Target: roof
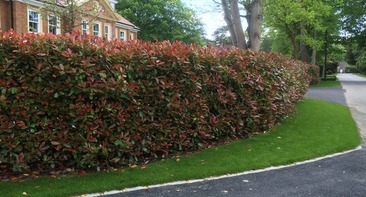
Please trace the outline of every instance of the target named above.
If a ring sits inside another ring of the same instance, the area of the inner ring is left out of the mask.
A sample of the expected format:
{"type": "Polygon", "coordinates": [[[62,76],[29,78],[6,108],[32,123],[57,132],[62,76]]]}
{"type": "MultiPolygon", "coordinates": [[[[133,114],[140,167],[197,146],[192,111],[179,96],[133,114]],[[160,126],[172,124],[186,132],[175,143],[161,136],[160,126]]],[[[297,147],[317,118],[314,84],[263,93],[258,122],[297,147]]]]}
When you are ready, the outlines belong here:
{"type": "Polygon", "coordinates": [[[139,30],[139,28],[125,18],[120,15],[116,13],[116,14],[119,18],[119,19],[118,23],[122,23],[121,24],[129,26],[137,30],[139,30]]]}

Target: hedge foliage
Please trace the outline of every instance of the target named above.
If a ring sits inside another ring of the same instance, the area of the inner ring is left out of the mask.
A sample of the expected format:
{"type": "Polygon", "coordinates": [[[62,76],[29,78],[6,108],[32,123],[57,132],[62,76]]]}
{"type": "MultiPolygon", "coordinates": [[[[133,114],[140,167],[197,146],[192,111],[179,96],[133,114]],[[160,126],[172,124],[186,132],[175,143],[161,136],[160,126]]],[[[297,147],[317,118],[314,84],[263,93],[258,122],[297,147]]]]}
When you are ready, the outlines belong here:
{"type": "Polygon", "coordinates": [[[313,65],[309,65],[308,72],[309,76],[310,74],[310,80],[311,78],[310,83],[312,85],[319,84],[320,80],[321,82],[320,72],[321,68],[319,66],[312,64],[313,65]]]}
{"type": "Polygon", "coordinates": [[[122,42],[105,40],[94,37],[75,34],[62,36],[25,34],[21,35],[11,31],[0,34],[0,162],[16,171],[25,171],[35,166],[39,169],[62,168],[100,168],[130,164],[152,157],[159,157],[179,151],[195,150],[229,140],[244,138],[254,133],[262,132],[269,129],[294,110],[294,104],[302,99],[307,90],[310,80],[308,65],[277,54],[257,53],[235,49],[220,50],[212,47],[199,47],[178,42],[161,42],[151,43],[136,41],[122,42]]]}

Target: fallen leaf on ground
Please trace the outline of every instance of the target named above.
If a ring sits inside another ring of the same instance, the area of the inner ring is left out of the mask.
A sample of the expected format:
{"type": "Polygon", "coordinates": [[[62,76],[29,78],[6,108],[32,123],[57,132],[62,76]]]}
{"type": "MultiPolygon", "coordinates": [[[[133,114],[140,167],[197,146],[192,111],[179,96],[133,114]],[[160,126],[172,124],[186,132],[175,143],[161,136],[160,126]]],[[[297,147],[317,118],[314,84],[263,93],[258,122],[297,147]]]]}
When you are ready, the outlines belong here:
{"type": "Polygon", "coordinates": [[[146,167],[148,166],[145,165],[141,166],[141,168],[142,170],[148,168],[146,167]]]}

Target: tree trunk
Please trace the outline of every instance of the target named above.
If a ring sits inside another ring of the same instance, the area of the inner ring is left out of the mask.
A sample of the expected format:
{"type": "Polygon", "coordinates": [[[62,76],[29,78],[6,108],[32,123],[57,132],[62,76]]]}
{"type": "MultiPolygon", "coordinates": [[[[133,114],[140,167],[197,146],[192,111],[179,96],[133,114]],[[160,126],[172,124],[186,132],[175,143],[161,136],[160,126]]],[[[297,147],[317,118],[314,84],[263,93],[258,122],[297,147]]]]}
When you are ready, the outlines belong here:
{"type": "Polygon", "coordinates": [[[306,30],[306,28],[303,22],[300,23],[301,31],[300,48],[300,53],[301,57],[300,60],[307,63],[310,63],[311,59],[311,55],[310,54],[311,50],[311,46],[307,45],[304,41],[305,37],[305,32],[308,31],[306,32],[312,31],[308,29],[306,30]]]}
{"type": "Polygon", "coordinates": [[[238,0],[231,0],[231,13],[233,21],[235,34],[237,39],[237,47],[243,49],[247,49],[247,47],[244,32],[241,21],[239,8],[238,5],[238,0]]]}
{"type": "Polygon", "coordinates": [[[298,59],[299,49],[299,48],[298,44],[296,40],[296,36],[295,35],[291,35],[290,38],[293,49],[292,54],[292,58],[294,59],[298,59]]]}
{"type": "MultiPolygon", "coordinates": [[[[314,45],[312,51],[312,57],[311,64],[315,64],[314,65],[316,64],[316,59],[317,47],[318,46],[314,45]]],[[[314,30],[314,39],[317,40],[317,32],[318,31],[314,30]]]]}
{"type": "Polygon", "coordinates": [[[250,12],[250,21],[248,21],[249,38],[250,44],[250,49],[255,52],[258,52],[260,49],[260,44],[261,40],[260,39],[262,27],[263,15],[263,1],[261,0],[254,0],[253,4],[252,2],[251,11],[247,10],[247,12],[250,12]]]}
{"type": "Polygon", "coordinates": [[[234,24],[233,24],[231,12],[229,7],[228,2],[227,0],[221,0],[221,2],[224,12],[224,17],[225,21],[227,24],[231,38],[232,44],[234,46],[238,46],[237,41],[237,40],[234,28],[234,24]]]}

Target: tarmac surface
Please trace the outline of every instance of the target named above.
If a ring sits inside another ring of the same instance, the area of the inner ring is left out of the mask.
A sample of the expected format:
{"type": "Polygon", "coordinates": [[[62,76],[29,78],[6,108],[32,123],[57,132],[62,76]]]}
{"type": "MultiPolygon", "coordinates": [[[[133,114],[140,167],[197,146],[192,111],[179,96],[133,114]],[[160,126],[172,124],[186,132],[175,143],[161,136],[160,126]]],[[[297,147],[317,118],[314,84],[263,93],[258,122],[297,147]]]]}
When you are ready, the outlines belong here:
{"type": "MultiPolygon", "coordinates": [[[[198,180],[181,184],[152,186],[148,187],[130,189],[130,191],[116,191],[108,192],[103,196],[114,197],[194,197],[219,197],[223,196],[238,197],[307,197],[366,197],[366,149],[362,148],[358,148],[349,152],[312,161],[279,168],[273,168],[269,170],[261,170],[258,172],[245,172],[241,174],[206,180],[198,180]]],[[[366,117],[366,97],[366,80],[351,74],[339,74],[338,77],[342,84],[342,87],[330,88],[323,88],[311,89],[306,96],[350,106],[352,113],[359,127],[365,127],[366,117]]],[[[99,196],[98,194],[88,196],[99,196]]]]}

